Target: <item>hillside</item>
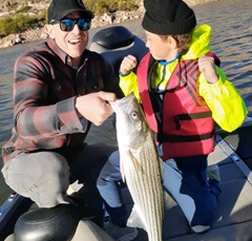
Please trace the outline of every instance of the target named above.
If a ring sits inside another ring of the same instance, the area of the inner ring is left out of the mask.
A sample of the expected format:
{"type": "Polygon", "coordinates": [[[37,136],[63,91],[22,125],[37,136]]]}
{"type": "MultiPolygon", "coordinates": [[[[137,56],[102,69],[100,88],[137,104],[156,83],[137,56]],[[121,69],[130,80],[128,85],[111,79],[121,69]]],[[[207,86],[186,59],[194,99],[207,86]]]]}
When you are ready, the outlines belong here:
{"type": "MultiPolygon", "coordinates": [[[[39,10],[46,8],[50,2],[50,0],[0,0],[0,17],[8,14],[15,13],[20,7],[25,6],[29,6],[30,8],[29,14],[31,14],[35,13],[39,10]]],[[[187,4],[191,6],[199,4],[203,4],[207,2],[214,1],[219,1],[217,0],[184,0],[187,4]]],[[[138,0],[135,2],[142,2],[142,0],[138,0]]],[[[85,2],[85,0],[84,0],[84,4],[85,2]]]]}
{"type": "MultiPolygon", "coordinates": [[[[48,7],[50,0],[0,0],[0,20],[6,17],[10,16],[14,16],[19,13],[29,16],[36,16],[42,13],[48,7]]],[[[134,10],[130,11],[118,11],[107,13],[101,15],[97,15],[92,21],[92,28],[101,27],[106,26],[113,23],[119,23],[130,20],[137,19],[142,17],[144,12],[143,1],[141,0],[136,0],[137,5],[134,10]]],[[[9,47],[14,45],[32,41],[40,39],[44,39],[48,37],[43,30],[43,26],[45,21],[43,20],[38,23],[31,28],[21,32],[10,34],[1,38],[0,41],[0,48],[4,48],[9,47]]],[[[191,6],[208,2],[213,1],[219,1],[217,0],[184,0],[187,4],[191,6]]],[[[0,37],[1,35],[1,27],[0,29],[0,37]]]]}

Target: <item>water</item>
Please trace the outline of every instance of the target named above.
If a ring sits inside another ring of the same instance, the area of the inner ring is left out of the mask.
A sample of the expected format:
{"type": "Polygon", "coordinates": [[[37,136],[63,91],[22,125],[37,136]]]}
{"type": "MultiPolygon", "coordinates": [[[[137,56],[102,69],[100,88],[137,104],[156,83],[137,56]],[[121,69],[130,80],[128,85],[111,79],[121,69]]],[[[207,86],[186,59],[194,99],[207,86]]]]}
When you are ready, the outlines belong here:
{"type": "MultiPolygon", "coordinates": [[[[229,79],[236,87],[242,95],[249,109],[249,116],[252,117],[252,29],[252,7],[251,0],[220,0],[222,1],[195,6],[194,9],[198,20],[198,24],[206,23],[212,26],[212,39],[211,41],[212,51],[218,55],[222,62],[222,67],[229,79]]],[[[0,114],[0,147],[8,140],[12,126],[12,72],[15,59],[23,52],[27,49],[37,44],[42,41],[36,41],[36,42],[20,45],[5,49],[0,49],[0,114]]],[[[92,143],[96,142],[96,133],[99,132],[99,141],[106,140],[106,142],[115,142],[114,134],[111,136],[111,128],[108,121],[100,128],[103,128],[102,139],[99,131],[100,129],[96,127],[92,128],[89,140],[92,143]]],[[[144,33],[141,27],[141,20],[131,21],[123,24],[135,34],[144,40],[144,33]]],[[[0,174],[0,204],[4,201],[11,191],[4,183],[0,174]]],[[[90,37],[98,30],[90,30],[90,37]]],[[[0,167],[2,162],[0,157],[0,167]]]]}

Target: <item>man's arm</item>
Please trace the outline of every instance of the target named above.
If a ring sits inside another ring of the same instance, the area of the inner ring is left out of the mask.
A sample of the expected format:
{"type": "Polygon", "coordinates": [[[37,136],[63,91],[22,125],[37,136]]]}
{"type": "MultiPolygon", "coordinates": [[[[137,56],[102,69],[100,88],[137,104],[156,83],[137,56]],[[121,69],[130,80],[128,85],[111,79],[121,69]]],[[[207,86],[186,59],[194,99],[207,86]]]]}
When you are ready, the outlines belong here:
{"type": "Polygon", "coordinates": [[[78,114],[75,108],[75,102],[76,96],[50,105],[48,99],[49,97],[47,81],[51,79],[49,67],[31,55],[23,55],[16,61],[14,69],[14,83],[13,87],[14,103],[14,115],[15,127],[20,136],[28,137],[37,136],[43,136],[48,137],[68,133],[85,132],[86,127],[81,124],[78,114]]]}

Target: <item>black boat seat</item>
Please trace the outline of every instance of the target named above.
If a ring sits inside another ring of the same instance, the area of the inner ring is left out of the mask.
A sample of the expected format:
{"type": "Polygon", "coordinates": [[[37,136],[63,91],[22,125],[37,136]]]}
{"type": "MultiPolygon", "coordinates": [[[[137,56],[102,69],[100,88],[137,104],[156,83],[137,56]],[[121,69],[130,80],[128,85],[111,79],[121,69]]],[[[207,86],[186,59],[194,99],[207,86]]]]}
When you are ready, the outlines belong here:
{"type": "Polygon", "coordinates": [[[40,208],[33,210],[31,210],[21,215],[16,223],[14,230],[14,240],[17,241],[53,241],[69,241],[74,234],[80,219],[80,217],[77,210],[75,206],[63,204],[53,208],[40,208]]]}
{"type": "MultiPolygon", "coordinates": [[[[115,241],[112,237],[108,235],[105,231],[98,226],[96,224],[89,220],[80,220],[74,235],[71,240],[67,240],[70,241],[115,241]]],[[[7,241],[15,241],[13,234],[11,234],[4,240],[7,241]]],[[[43,240],[46,241],[48,240],[43,240]]]]}
{"type": "Polygon", "coordinates": [[[132,33],[126,28],[122,26],[113,26],[115,27],[106,28],[96,33],[93,38],[92,41],[95,42],[99,45],[107,49],[115,49],[123,47],[130,45],[133,41],[134,37],[132,33]]]}
{"type": "Polygon", "coordinates": [[[89,50],[94,51],[101,54],[105,60],[112,65],[116,74],[119,74],[119,69],[121,62],[125,56],[130,55],[134,55],[137,59],[138,63],[142,57],[146,54],[148,50],[143,40],[136,36],[131,33],[128,29],[123,26],[111,26],[113,27],[108,27],[99,31],[95,33],[91,40],[90,47],[89,45],[89,50]]]}

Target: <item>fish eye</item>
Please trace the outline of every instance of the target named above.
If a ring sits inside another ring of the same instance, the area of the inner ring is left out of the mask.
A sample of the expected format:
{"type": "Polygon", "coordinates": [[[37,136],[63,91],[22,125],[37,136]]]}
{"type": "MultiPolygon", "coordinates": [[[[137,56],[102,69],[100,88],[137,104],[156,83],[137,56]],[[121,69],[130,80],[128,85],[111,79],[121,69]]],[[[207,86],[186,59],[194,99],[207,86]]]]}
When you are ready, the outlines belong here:
{"type": "Polygon", "coordinates": [[[132,119],[135,119],[133,120],[138,119],[138,113],[136,111],[132,111],[134,112],[131,112],[131,115],[132,119]]]}

